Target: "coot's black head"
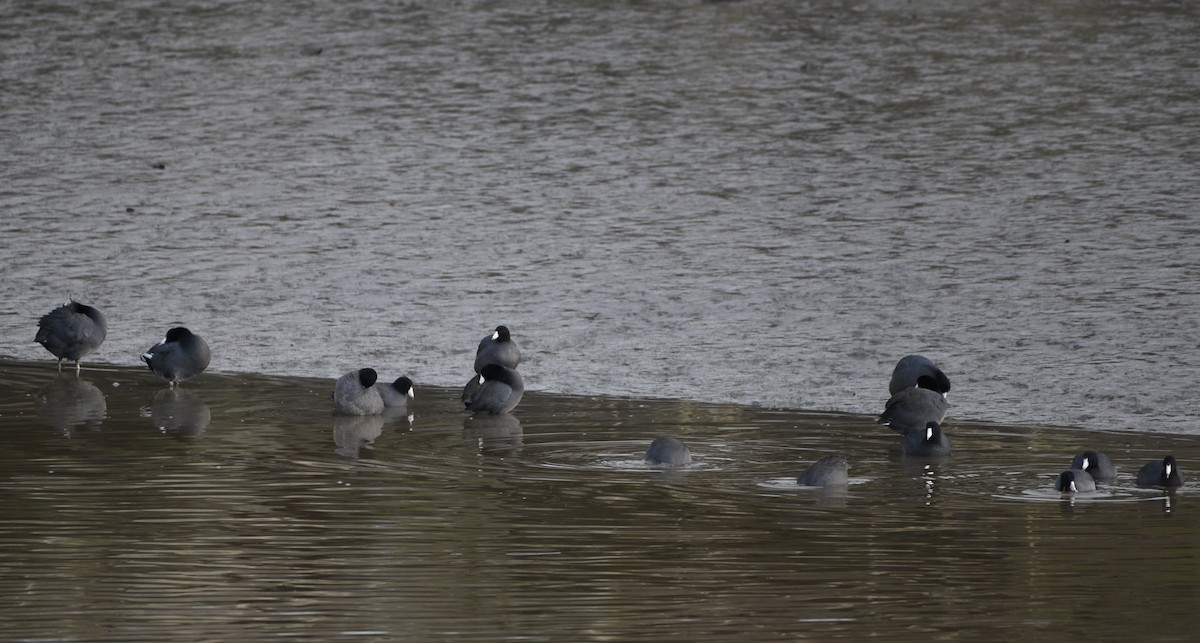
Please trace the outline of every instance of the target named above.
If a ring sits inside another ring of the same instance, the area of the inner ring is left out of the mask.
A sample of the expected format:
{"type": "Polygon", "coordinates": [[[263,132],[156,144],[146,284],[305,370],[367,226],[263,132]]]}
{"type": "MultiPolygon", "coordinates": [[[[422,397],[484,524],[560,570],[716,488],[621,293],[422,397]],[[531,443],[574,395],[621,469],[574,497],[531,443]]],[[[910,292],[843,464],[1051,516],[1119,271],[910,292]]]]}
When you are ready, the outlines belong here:
{"type": "Polygon", "coordinates": [[[413,384],[412,380],[406,376],[401,376],[394,381],[391,385],[394,389],[400,393],[411,397],[413,384]]]}
{"type": "Polygon", "coordinates": [[[1056,485],[1056,489],[1066,492],[1077,492],[1078,490],[1076,483],[1075,474],[1070,470],[1064,470],[1060,475],[1056,485]]]}
{"type": "Polygon", "coordinates": [[[102,313],[97,308],[71,300],[63,305],[73,313],[84,315],[102,327],[106,327],[106,321],[102,313]]]}
{"type": "Polygon", "coordinates": [[[1089,472],[1094,469],[1098,468],[1099,464],[1099,457],[1097,452],[1089,450],[1082,453],[1080,455],[1076,460],[1078,461],[1078,468],[1089,472]]]}
{"type": "Polygon", "coordinates": [[[184,327],[174,327],[167,331],[165,338],[167,342],[179,342],[194,335],[190,330],[184,327]]]}
{"type": "Polygon", "coordinates": [[[917,379],[917,387],[933,390],[944,395],[950,391],[951,386],[948,377],[939,369],[933,368],[932,373],[922,375],[917,379]]]}
{"type": "Polygon", "coordinates": [[[358,371],[358,378],[361,385],[365,388],[374,385],[377,380],[377,374],[375,370],[370,368],[363,368],[358,371]]]}
{"type": "Polygon", "coordinates": [[[1170,455],[1163,458],[1163,479],[1169,481],[1173,478],[1179,478],[1180,476],[1175,458],[1170,455]]]}
{"type": "Polygon", "coordinates": [[[505,325],[496,326],[496,328],[492,336],[493,341],[503,342],[511,340],[510,331],[505,325]]]}
{"type": "Polygon", "coordinates": [[[936,443],[942,432],[940,426],[937,422],[929,421],[924,430],[923,442],[930,443],[936,443]]]}

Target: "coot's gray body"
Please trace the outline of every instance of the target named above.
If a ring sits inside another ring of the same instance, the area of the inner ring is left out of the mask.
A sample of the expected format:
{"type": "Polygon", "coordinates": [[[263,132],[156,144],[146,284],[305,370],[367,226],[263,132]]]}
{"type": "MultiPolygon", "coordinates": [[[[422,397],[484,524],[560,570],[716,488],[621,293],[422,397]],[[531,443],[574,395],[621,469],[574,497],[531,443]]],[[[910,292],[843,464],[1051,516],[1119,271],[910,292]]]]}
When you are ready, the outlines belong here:
{"type": "Polygon", "coordinates": [[[373,369],[364,368],[343,374],[336,382],[333,397],[335,409],[339,414],[360,416],[379,415],[383,413],[385,406],[383,400],[375,386],[378,374],[373,369]]]}
{"type": "Polygon", "coordinates": [[[1073,468],[1062,472],[1056,480],[1055,485],[1055,490],[1065,493],[1070,493],[1090,491],[1096,491],[1096,485],[1092,476],[1086,470],[1073,468]]]}
{"type": "Polygon", "coordinates": [[[1108,456],[1100,452],[1089,450],[1078,454],[1072,459],[1071,469],[1080,469],[1086,471],[1096,482],[1111,482],[1117,478],[1117,469],[1108,456]]]}
{"type": "Polygon", "coordinates": [[[883,424],[905,436],[912,431],[925,428],[929,422],[942,423],[950,406],[941,393],[925,388],[914,387],[902,389],[889,399],[882,414],[877,418],[877,423],[883,424]]]}
{"type": "Polygon", "coordinates": [[[204,371],[210,363],[211,353],[209,346],[202,338],[184,327],[176,327],[169,330],[163,340],[151,347],[141,358],[153,373],[169,382],[172,386],[192,378],[204,371]]]}
{"type": "Polygon", "coordinates": [[[495,364],[489,364],[483,368],[480,377],[482,381],[477,392],[470,401],[465,403],[466,409],[475,412],[484,412],[492,414],[507,413],[517,406],[524,392],[524,385],[523,380],[519,373],[514,369],[495,364]]]}
{"type": "Polygon", "coordinates": [[[657,465],[680,465],[689,464],[692,460],[689,448],[680,439],[670,436],[662,436],[653,440],[644,457],[646,463],[657,465]]]}
{"type": "Polygon", "coordinates": [[[60,371],[63,359],[75,362],[78,373],[81,359],[95,351],[103,342],[106,336],[107,328],[106,318],[98,309],[75,301],[69,301],[62,306],[53,310],[40,318],[35,340],[58,359],[58,367],[60,371]]]}
{"type": "Polygon", "coordinates": [[[798,484],[805,486],[843,486],[848,484],[848,471],[847,456],[843,454],[836,454],[823,457],[812,465],[798,477],[798,484]]]}

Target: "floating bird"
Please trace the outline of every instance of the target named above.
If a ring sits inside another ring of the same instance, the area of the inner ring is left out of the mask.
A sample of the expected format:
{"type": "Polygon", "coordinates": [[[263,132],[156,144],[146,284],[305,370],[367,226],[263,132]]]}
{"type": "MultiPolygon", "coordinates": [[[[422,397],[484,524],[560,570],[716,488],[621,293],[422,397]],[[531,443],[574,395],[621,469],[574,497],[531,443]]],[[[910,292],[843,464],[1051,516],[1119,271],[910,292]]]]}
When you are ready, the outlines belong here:
{"type": "Polygon", "coordinates": [[[403,376],[398,378],[391,384],[377,388],[385,407],[392,408],[401,409],[406,407],[409,400],[415,397],[415,393],[412,380],[406,376],[403,376]]]}
{"type": "Polygon", "coordinates": [[[847,456],[843,454],[834,454],[821,458],[800,475],[797,481],[799,485],[816,487],[825,486],[843,486],[848,484],[848,473],[847,456]]]}
{"type": "Polygon", "coordinates": [[[479,378],[480,385],[477,392],[470,401],[465,403],[466,409],[475,412],[485,412],[493,414],[508,413],[519,403],[524,391],[524,385],[523,380],[519,373],[514,369],[496,364],[489,364],[483,368],[479,378]]]}
{"type": "Polygon", "coordinates": [[[1071,469],[1080,469],[1088,472],[1093,479],[1098,482],[1111,482],[1117,478],[1117,470],[1107,455],[1095,451],[1089,450],[1078,454],[1072,459],[1071,469]]]}
{"type": "Polygon", "coordinates": [[[951,387],[948,377],[929,359],[920,355],[908,355],[899,361],[893,371],[889,385],[889,395],[894,395],[903,389],[917,387],[935,391],[945,396],[949,391],[951,387]]]}
{"type": "Polygon", "coordinates": [[[369,415],[379,415],[383,413],[385,407],[384,402],[375,384],[377,380],[377,374],[375,370],[370,368],[365,368],[349,372],[341,376],[335,383],[333,398],[335,409],[339,414],[360,416],[369,415]]]}
{"type": "Polygon", "coordinates": [[[901,443],[901,450],[903,454],[911,456],[930,457],[941,457],[950,455],[952,451],[950,443],[947,437],[942,431],[939,424],[933,421],[928,421],[923,429],[912,430],[907,433],[901,443]]]}
{"type": "MultiPolygon", "coordinates": [[[[519,364],[521,356],[519,346],[512,340],[510,331],[505,325],[500,325],[489,335],[484,337],[479,343],[474,364],[474,370],[477,375],[482,374],[483,368],[489,364],[496,364],[515,370],[519,364]]],[[[468,405],[474,400],[482,383],[478,377],[472,377],[463,388],[462,401],[468,405]]]]}
{"type": "Polygon", "coordinates": [[[662,436],[653,440],[644,457],[646,462],[653,465],[680,465],[689,464],[692,460],[689,448],[680,439],[670,436],[662,436]]]}
{"type": "Polygon", "coordinates": [[[1055,490],[1065,493],[1071,493],[1096,490],[1096,485],[1093,477],[1086,471],[1082,469],[1072,468],[1072,469],[1061,472],[1055,482],[1055,490]]]}
{"type": "Polygon", "coordinates": [[[1137,475],[1137,486],[1147,487],[1151,486],[1170,487],[1182,486],[1183,481],[1174,456],[1168,455],[1161,461],[1153,461],[1142,466],[1137,475]]]}
{"type": "Polygon", "coordinates": [[[195,376],[206,370],[211,358],[211,352],[207,343],[200,337],[184,327],[175,327],[168,330],[164,339],[150,348],[141,358],[153,373],[168,381],[172,387],[195,376]]]}
{"type": "Polygon", "coordinates": [[[83,357],[95,351],[103,342],[106,336],[107,326],[105,317],[98,309],[72,300],[62,306],[53,310],[40,318],[35,341],[43,346],[57,358],[59,372],[64,359],[74,361],[77,373],[81,370],[80,362],[83,357]]]}

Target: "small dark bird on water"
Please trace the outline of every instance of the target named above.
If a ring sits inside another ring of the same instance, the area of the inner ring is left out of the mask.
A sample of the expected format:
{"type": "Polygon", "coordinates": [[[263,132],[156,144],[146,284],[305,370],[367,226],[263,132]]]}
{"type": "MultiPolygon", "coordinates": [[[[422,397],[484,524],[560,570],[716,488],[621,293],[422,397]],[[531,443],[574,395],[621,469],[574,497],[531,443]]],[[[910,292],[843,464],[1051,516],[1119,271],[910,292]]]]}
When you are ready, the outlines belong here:
{"type": "Polygon", "coordinates": [[[1164,487],[1177,487],[1182,486],[1183,482],[1181,474],[1174,456],[1168,455],[1160,461],[1152,461],[1142,466],[1137,475],[1137,485],[1143,487],[1157,486],[1164,487]]]}
{"type": "Polygon", "coordinates": [[[689,448],[680,439],[670,436],[662,436],[653,440],[644,457],[645,462],[654,465],[682,465],[691,463],[692,457],[689,448]]]}
{"type": "Polygon", "coordinates": [[[812,465],[800,475],[797,481],[799,485],[816,487],[825,486],[843,486],[848,484],[848,470],[847,457],[844,453],[824,456],[812,465]]]}
{"type": "Polygon", "coordinates": [[[392,384],[377,387],[385,407],[398,409],[406,407],[409,400],[415,398],[415,393],[412,380],[406,376],[398,377],[392,384]]]}
{"type": "Polygon", "coordinates": [[[1085,470],[1075,468],[1061,472],[1055,483],[1055,490],[1065,493],[1072,493],[1090,491],[1096,491],[1096,485],[1093,477],[1085,470]]]}
{"type": "Polygon", "coordinates": [[[105,317],[98,309],[72,300],[41,317],[38,323],[38,329],[35,340],[58,359],[58,368],[60,372],[63,359],[74,361],[77,373],[81,370],[80,362],[83,357],[95,351],[103,342],[106,336],[107,326],[105,317]]]}
{"type": "Polygon", "coordinates": [[[901,443],[901,449],[902,453],[909,456],[930,457],[940,457],[949,456],[952,451],[951,444],[937,422],[929,421],[924,428],[910,430],[905,436],[901,443]]]}

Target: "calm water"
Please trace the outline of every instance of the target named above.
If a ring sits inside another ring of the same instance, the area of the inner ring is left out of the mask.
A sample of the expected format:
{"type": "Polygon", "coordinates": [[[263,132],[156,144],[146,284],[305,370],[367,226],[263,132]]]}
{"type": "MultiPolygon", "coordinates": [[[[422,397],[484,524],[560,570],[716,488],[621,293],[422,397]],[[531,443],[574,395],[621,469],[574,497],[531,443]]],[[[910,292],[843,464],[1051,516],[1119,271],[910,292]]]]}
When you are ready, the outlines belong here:
{"type": "Polygon", "coordinates": [[[537,391],[629,395],[865,413],[879,410],[878,383],[901,355],[922,351],[939,361],[955,382],[955,416],[976,420],[1195,433],[1200,281],[1200,181],[1200,6],[1193,2],[1007,3],[764,2],[334,2],[5,4],[0,22],[0,354],[31,360],[46,357],[32,341],[34,320],[71,294],[107,310],[113,329],[95,361],[128,365],[172,324],[185,323],[211,341],[216,371],[330,377],[367,363],[404,371],[424,385],[461,385],[475,342],[498,322],[509,325],[527,351],[526,380],[537,391]]]}
{"type": "Polygon", "coordinates": [[[452,389],[419,388],[412,419],[341,421],[330,414],[330,381],[207,374],[167,400],[160,382],[141,370],[105,367],[61,378],[45,364],[0,361],[0,489],[0,617],[9,640],[516,640],[774,640],[884,637],[1013,640],[1020,636],[1184,640],[1196,631],[1199,513],[1193,508],[1200,443],[1195,437],[958,423],[950,431],[958,453],[940,464],[900,460],[892,434],[863,416],[763,410],[679,401],[528,395],[513,417],[480,422],[463,416],[452,389]],[[1065,500],[1052,490],[1052,478],[1084,445],[1106,450],[1121,469],[1118,483],[1102,491],[1065,500]],[[835,449],[850,453],[852,484],[838,493],[801,488],[793,481],[804,465],[835,449]],[[1137,466],[1166,452],[1176,453],[1190,483],[1171,494],[1132,486],[1137,466]],[[680,470],[652,469],[639,460],[650,440],[661,432],[679,435],[690,445],[696,461],[680,470]]]}

